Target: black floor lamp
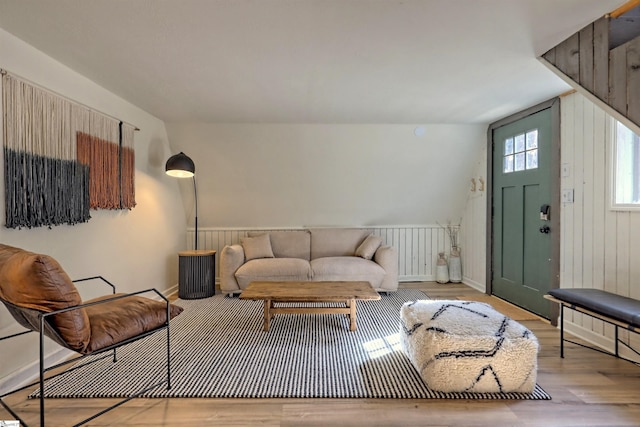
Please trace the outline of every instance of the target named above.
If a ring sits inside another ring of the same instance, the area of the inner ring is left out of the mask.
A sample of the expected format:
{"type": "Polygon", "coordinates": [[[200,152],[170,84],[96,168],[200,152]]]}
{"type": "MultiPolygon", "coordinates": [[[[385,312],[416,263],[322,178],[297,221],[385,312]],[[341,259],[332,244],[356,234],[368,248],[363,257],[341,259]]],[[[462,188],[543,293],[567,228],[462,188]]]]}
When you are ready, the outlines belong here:
{"type": "Polygon", "coordinates": [[[192,178],[193,180],[195,205],[195,245],[194,249],[198,251],[198,205],[197,190],[195,172],[195,165],[192,159],[182,152],[170,157],[166,163],[165,170],[167,175],[178,178],[192,178]]]}
{"type": "Polygon", "coordinates": [[[193,178],[195,205],[195,250],[179,252],[179,271],[178,296],[183,299],[188,299],[205,298],[215,294],[215,250],[198,250],[198,201],[194,161],[182,152],[170,157],[166,163],[165,170],[168,175],[179,178],[193,178]]]}

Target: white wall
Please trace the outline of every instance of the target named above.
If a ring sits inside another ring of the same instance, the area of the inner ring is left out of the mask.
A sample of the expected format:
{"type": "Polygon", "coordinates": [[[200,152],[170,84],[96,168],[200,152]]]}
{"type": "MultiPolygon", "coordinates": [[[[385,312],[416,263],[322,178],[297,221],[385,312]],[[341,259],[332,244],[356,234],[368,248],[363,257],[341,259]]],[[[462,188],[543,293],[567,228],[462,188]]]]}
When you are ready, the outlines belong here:
{"type": "MultiPolygon", "coordinates": [[[[118,285],[118,291],[125,292],[155,287],[164,292],[177,282],[177,252],[185,247],[186,220],[177,182],[164,174],[164,162],[170,153],[166,132],[162,122],[69,69],[4,31],[0,29],[0,55],[2,68],[94,109],[119,118],[140,128],[135,137],[136,173],[135,178],[137,207],[130,211],[91,211],[92,219],[87,223],[70,226],[17,230],[0,228],[0,241],[5,244],[21,247],[36,252],[49,254],[58,260],[72,278],[103,275],[118,285]]],[[[37,359],[36,335],[32,334],[5,342],[0,346],[0,383],[16,376],[29,363],[37,359]]],[[[20,329],[3,306],[0,310],[0,337],[20,329]]],[[[4,224],[4,190],[0,193],[1,217],[4,224]]],[[[77,285],[81,293],[92,285],[77,285]]],[[[0,177],[0,188],[4,188],[3,173],[0,177]]]]}
{"type": "MultiPolygon", "coordinates": [[[[560,283],[563,288],[595,288],[634,298],[640,299],[640,284],[636,282],[640,275],[640,265],[637,261],[640,257],[640,212],[612,211],[609,207],[608,186],[610,182],[610,164],[611,116],[581,94],[575,93],[561,99],[561,136],[562,140],[561,153],[562,162],[569,166],[569,175],[561,178],[562,189],[574,189],[574,203],[563,203],[561,215],[561,270],[560,283]]],[[[568,310],[565,318],[570,324],[568,329],[593,342],[608,348],[613,348],[613,328],[600,321],[568,310]]],[[[637,349],[640,342],[637,335],[620,332],[625,339],[630,335],[637,349]]]]}
{"type": "MultiPolygon", "coordinates": [[[[167,128],[172,147],[176,152],[183,151],[196,161],[199,202],[199,226],[204,227],[247,227],[354,226],[426,224],[459,220],[462,215],[469,180],[486,139],[486,125],[424,125],[425,135],[416,137],[412,125],[250,124],[167,123],[167,128]]],[[[191,212],[193,190],[190,182],[183,182],[185,204],[191,212]]]]}
{"type": "Polygon", "coordinates": [[[471,181],[468,182],[467,197],[465,207],[463,212],[459,239],[460,241],[463,276],[463,282],[482,292],[486,291],[487,276],[486,267],[486,254],[487,230],[486,226],[487,208],[487,196],[486,192],[487,174],[487,155],[486,132],[485,141],[480,154],[475,162],[473,178],[475,182],[475,191],[473,190],[471,181]]]}

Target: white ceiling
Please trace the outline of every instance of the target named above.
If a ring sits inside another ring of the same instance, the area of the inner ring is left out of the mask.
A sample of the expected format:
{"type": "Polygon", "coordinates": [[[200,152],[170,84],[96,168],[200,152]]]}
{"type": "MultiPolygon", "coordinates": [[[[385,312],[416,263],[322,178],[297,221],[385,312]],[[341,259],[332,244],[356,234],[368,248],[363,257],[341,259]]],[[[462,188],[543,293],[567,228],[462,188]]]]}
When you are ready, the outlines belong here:
{"type": "Polygon", "coordinates": [[[0,27],[159,118],[171,122],[386,123],[488,123],[545,100],[569,88],[535,58],[591,22],[625,2],[621,0],[58,0],[0,0],[0,27]]]}

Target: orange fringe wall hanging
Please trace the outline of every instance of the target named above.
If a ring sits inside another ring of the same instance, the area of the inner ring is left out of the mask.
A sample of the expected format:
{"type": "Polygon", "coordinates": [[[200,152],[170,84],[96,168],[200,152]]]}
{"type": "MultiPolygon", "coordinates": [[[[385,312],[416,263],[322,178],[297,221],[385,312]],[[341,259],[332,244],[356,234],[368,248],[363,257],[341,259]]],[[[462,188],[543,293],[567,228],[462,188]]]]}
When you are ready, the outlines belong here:
{"type": "Polygon", "coordinates": [[[91,209],[132,209],[135,205],[135,185],[134,181],[135,165],[135,154],[131,148],[122,146],[79,131],[77,135],[77,158],[80,163],[89,166],[89,196],[91,209]]]}

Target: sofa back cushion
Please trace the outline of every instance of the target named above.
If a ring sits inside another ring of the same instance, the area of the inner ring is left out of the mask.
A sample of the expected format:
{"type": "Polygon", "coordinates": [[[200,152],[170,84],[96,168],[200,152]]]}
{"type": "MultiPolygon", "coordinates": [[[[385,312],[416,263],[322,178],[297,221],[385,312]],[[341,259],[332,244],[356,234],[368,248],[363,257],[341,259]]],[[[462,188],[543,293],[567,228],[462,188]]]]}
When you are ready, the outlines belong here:
{"type": "Polygon", "coordinates": [[[262,234],[257,236],[241,238],[241,245],[243,248],[245,256],[245,261],[262,258],[274,258],[269,234],[262,234]]]}
{"type": "MultiPolygon", "coordinates": [[[[0,245],[0,298],[16,306],[42,312],[50,312],[82,304],[82,300],[74,284],[56,260],[49,256],[34,253],[4,245],[0,245]]],[[[51,319],[51,324],[70,349],[78,351],[83,351],[89,343],[90,337],[89,319],[84,308],[54,315],[51,319]]]]}
{"type": "MultiPolygon", "coordinates": [[[[297,258],[309,261],[311,252],[311,239],[309,231],[305,230],[297,230],[293,231],[274,231],[268,232],[270,239],[273,255],[277,258],[297,258]]],[[[263,231],[247,232],[248,237],[255,237],[266,233],[263,231]]]]}
{"type": "Polygon", "coordinates": [[[324,228],[320,229],[311,229],[311,260],[325,257],[348,256],[355,256],[356,250],[360,245],[370,234],[370,230],[360,229],[336,228],[324,228]]]}
{"type": "Polygon", "coordinates": [[[363,258],[367,260],[371,260],[377,250],[382,244],[382,240],[379,236],[369,235],[358,247],[356,250],[355,255],[363,258]]]}

